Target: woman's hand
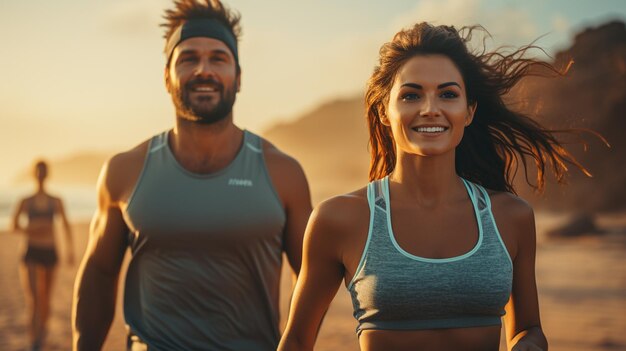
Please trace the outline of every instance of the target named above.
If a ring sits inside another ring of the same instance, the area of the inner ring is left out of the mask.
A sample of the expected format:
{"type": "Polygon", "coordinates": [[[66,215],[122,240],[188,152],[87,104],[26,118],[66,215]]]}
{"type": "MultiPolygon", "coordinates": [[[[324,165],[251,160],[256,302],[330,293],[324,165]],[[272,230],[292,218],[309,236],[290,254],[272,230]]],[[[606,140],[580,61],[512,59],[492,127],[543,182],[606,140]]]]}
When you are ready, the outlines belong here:
{"type": "Polygon", "coordinates": [[[512,351],[546,351],[541,347],[530,341],[524,340],[520,340],[519,342],[515,344],[511,350],[512,351]]]}

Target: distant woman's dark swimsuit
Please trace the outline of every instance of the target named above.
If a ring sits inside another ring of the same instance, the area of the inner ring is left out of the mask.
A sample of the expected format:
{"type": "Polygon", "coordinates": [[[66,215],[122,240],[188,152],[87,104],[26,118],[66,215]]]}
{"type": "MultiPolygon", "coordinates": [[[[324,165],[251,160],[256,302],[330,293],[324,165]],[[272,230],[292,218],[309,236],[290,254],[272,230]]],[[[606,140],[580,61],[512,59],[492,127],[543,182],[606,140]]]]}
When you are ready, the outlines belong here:
{"type": "MultiPolygon", "coordinates": [[[[24,263],[38,264],[47,267],[51,267],[55,266],[58,260],[56,249],[53,247],[46,247],[34,246],[29,243],[25,254],[23,258],[24,263]]],[[[50,201],[45,209],[39,209],[31,203],[28,207],[28,217],[29,223],[36,221],[40,221],[44,220],[52,224],[53,222],[55,211],[53,203],[50,201]]]]}

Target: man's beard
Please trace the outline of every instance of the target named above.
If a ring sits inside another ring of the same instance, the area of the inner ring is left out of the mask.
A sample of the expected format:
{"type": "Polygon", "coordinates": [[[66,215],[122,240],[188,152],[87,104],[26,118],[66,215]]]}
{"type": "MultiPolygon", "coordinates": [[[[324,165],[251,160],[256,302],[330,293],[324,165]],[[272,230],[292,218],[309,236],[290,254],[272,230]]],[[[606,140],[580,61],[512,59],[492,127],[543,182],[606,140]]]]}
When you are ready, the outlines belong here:
{"type": "Polygon", "coordinates": [[[172,94],[174,106],[178,117],[195,123],[204,124],[212,124],[222,120],[230,115],[236,98],[236,89],[230,89],[226,88],[220,83],[212,79],[195,79],[188,82],[185,86],[178,89],[172,94]],[[193,103],[189,95],[195,84],[207,84],[213,86],[219,93],[219,100],[216,105],[205,106],[211,99],[215,99],[218,97],[197,97],[193,103]]]}

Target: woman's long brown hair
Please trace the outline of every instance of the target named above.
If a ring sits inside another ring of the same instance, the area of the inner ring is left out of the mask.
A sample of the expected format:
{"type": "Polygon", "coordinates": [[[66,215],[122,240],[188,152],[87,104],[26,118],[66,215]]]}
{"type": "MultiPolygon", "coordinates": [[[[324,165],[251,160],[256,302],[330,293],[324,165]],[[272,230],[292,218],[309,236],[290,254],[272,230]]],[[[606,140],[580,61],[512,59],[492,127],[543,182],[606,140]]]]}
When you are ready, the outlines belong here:
{"type": "Polygon", "coordinates": [[[396,151],[391,129],[381,123],[381,118],[386,112],[390,92],[397,72],[407,60],[416,55],[441,54],[451,59],[460,71],[464,81],[469,104],[477,103],[473,121],[465,130],[464,136],[456,149],[456,171],[459,176],[493,190],[514,192],[513,181],[519,163],[523,165],[527,183],[538,190],[543,190],[547,165],[552,167],[556,180],[561,182],[568,169],[567,164],[574,165],[586,174],[590,175],[562,145],[554,135],[555,131],[546,129],[526,114],[511,110],[502,99],[523,77],[540,72],[547,72],[558,75],[563,73],[547,62],[525,57],[528,50],[537,48],[531,44],[508,53],[498,50],[488,52],[483,48],[482,52],[472,53],[466,48],[475,30],[484,30],[481,26],[465,27],[457,29],[451,26],[434,26],[427,23],[419,23],[411,28],[398,32],[391,41],[381,46],[379,62],[368,82],[365,100],[370,139],[370,150],[371,158],[369,180],[381,179],[395,169],[396,151]],[[527,160],[533,160],[537,170],[537,177],[535,185],[529,180],[527,160]]]}

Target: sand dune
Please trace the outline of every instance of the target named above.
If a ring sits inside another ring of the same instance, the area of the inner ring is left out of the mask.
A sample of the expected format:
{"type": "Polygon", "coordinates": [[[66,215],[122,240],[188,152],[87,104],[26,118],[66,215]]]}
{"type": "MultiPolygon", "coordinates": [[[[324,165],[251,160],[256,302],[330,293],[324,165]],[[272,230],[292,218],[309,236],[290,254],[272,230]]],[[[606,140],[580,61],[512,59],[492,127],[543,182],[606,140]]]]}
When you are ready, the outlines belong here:
{"type": "MultiPolygon", "coordinates": [[[[626,251],[626,214],[601,217],[599,225],[608,230],[607,235],[564,240],[549,240],[539,237],[537,260],[537,275],[543,323],[552,351],[577,351],[626,350],[626,273],[624,255],[626,251]]],[[[22,238],[10,233],[0,232],[0,341],[0,350],[12,351],[25,350],[27,346],[27,335],[23,296],[18,274],[18,263],[21,253],[22,238]]],[[[357,325],[352,317],[352,307],[346,290],[342,286],[329,311],[318,339],[316,350],[324,351],[339,350],[359,350],[354,330],[357,325]]],[[[69,350],[71,346],[70,311],[72,288],[77,266],[61,265],[58,270],[57,281],[54,291],[47,350],[69,350]]],[[[119,303],[117,313],[103,351],[124,350],[125,340],[125,329],[119,303]]],[[[540,233],[566,220],[566,216],[552,216],[539,214],[537,221],[540,233]]],[[[78,253],[84,251],[87,235],[87,224],[74,225],[76,237],[75,245],[78,253]]],[[[281,306],[284,324],[290,287],[288,279],[283,279],[281,306]]]]}

